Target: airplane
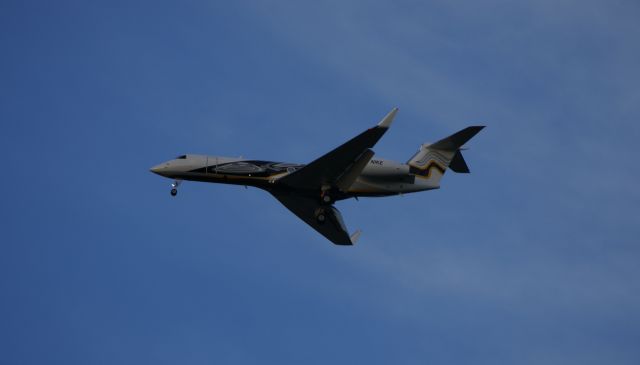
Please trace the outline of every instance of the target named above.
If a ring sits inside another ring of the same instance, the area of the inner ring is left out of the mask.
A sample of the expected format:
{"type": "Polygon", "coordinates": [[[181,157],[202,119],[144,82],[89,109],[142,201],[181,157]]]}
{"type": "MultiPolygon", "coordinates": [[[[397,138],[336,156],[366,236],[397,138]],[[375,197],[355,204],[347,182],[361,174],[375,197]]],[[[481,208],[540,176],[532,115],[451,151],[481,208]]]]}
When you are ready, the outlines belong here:
{"type": "Polygon", "coordinates": [[[376,156],[372,148],[389,128],[398,110],[394,107],[378,124],[308,164],[301,164],[226,157],[187,154],[165,162],[151,168],[151,172],[174,180],[171,186],[171,195],[176,196],[178,187],[183,180],[251,186],[262,189],[270,193],[295,215],[336,245],[354,245],[362,232],[358,229],[352,234],[348,233],[340,212],[333,206],[336,201],[352,198],[400,195],[439,188],[441,179],[447,168],[458,173],[469,173],[469,169],[461,153],[463,145],[480,131],[485,126],[470,126],[434,143],[421,145],[416,153],[404,164],[376,156]]]}

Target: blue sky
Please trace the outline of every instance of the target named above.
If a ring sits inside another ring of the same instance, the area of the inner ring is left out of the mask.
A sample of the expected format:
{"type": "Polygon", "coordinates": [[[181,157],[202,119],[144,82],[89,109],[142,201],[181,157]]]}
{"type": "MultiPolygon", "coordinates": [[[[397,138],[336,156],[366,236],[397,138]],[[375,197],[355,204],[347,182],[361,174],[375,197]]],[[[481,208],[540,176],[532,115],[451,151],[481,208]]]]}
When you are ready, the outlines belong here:
{"type": "Polygon", "coordinates": [[[0,257],[0,364],[338,363],[637,364],[640,359],[640,246],[638,142],[640,135],[640,7],[632,1],[580,1],[288,2],[134,1],[3,1],[0,7],[0,149],[4,157],[0,257]],[[423,142],[433,141],[471,124],[487,124],[466,153],[471,175],[446,174],[439,191],[382,199],[338,202],[349,229],[363,228],[362,240],[353,248],[334,247],[260,190],[186,182],[177,198],[169,197],[169,181],[148,172],[150,166],[186,152],[306,163],[376,123],[394,105],[401,108],[392,129],[374,149],[382,156],[405,162],[423,142]]]}

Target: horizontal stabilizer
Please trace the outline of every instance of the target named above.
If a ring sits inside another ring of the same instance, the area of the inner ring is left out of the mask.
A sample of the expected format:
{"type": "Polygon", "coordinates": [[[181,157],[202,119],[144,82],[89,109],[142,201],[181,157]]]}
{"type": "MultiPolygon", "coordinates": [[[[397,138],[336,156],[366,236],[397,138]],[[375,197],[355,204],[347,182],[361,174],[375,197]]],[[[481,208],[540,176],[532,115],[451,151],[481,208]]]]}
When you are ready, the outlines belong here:
{"type": "Polygon", "coordinates": [[[459,173],[469,173],[470,171],[462,154],[460,150],[457,150],[451,161],[449,165],[449,168],[453,171],[459,173]]]}
{"type": "Polygon", "coordinates": [[[429,148],[442,150],[453,151],[457,150],[473,137],[481,130],[485,127],[483,126],[471,126],[459,131],[450,136],[436,142],[430,145],[429,144],[429,148]]]}

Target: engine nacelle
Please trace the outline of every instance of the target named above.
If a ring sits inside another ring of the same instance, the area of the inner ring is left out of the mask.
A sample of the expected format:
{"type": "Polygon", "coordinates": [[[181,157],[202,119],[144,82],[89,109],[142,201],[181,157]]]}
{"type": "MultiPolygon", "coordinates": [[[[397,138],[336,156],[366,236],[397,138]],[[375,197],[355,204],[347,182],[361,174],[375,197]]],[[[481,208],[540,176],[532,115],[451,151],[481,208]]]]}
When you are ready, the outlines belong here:
{"type": "Polygon", "coordinates": [[[374,156],[369,162],[362,172],[361,175],[365,177],[384,178],[382,177],[395,178],[409,175],[409,169],[410,169],[408,165],[389,160],[378,158],[374,156]]]}

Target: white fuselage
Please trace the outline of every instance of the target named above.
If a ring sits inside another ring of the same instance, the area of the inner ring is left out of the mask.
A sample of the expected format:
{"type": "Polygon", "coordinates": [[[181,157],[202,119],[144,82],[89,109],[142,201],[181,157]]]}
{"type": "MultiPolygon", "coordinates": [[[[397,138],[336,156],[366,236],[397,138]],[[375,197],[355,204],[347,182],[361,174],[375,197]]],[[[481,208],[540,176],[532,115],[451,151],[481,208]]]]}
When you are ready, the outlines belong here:
{"type": "Polygon", "coordinates": [[[439,179],[433,180],[410,173],[410,165],[374,156],[369,162],[355,182],[349,189],[350,194],[364,196],[381,196],[415,192],[439,188],[439,179]]]}
{"type": "MultiPolygon", "coordinates": [[[[278,180],[305,166],[300,164],[286,163],[215,156],[193,155],[186,155],[153,167],[152,171],[163,176],[179,180],[188,180],[254,186],[267,189],[274,188],[278,185],[278,180]]],[[[381,158],[374,156],[367,164],[355,181],[346,191],[342,192],[342,198],[358,196],[384,196],[415,192],[439,188],[439,179],[434,176],[422,176],[411,173],[409,165],[381,158]]]]}

